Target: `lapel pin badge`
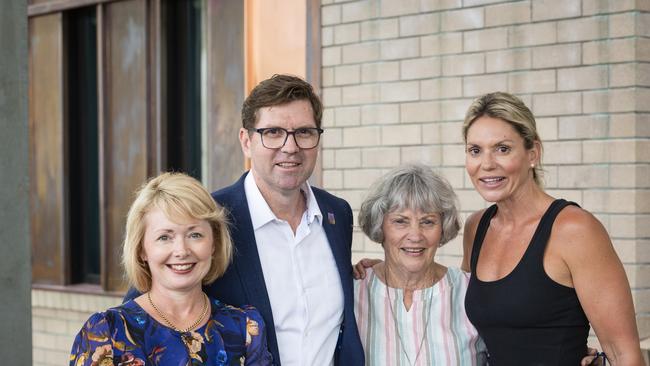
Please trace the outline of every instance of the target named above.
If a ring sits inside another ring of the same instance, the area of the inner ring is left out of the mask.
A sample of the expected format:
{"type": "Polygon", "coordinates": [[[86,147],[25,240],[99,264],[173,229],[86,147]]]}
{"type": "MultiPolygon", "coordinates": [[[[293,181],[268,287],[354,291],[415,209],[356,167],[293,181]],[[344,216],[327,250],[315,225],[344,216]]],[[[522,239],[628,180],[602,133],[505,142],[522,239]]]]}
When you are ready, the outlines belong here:
{"type": "Polygon", "coordinates": [[[335,217],[333,213],[332,212],[328,212],[327,217],[328,215],[328,221],[331,225],[335,225],[335,217]]]}

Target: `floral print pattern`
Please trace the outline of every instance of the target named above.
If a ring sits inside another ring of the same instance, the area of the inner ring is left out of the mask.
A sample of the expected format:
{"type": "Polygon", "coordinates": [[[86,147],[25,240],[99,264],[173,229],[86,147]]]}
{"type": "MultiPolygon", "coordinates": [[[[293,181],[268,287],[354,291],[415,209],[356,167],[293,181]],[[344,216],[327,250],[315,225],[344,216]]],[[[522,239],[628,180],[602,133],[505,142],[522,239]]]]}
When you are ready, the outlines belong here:
{"type": "Polygon", "coordinates": [[[213,365],[220,366],[271,365],[271,356],[267,349],[264,324],[259,312],[252,307],[248,306],[242,309],[224,304],[215,299],[211,299],[211,316],[206,325],[194,331],[182,333],[164,326],[151,317],[133,300],[105,312],[92,315],[84,325],[76,337],[71,351],[70,366],[146,366],[183,365],[188,366],[213,365]]]}

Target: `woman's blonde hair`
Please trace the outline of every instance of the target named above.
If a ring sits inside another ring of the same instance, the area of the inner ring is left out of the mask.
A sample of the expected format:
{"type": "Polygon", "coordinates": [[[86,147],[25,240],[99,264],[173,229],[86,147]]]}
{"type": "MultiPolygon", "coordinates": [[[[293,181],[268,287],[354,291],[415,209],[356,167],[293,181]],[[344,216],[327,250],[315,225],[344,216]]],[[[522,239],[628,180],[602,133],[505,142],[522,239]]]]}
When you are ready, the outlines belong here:
{"type": "Polygon", "coordinates": [[[524,147],[531,150],[537,141],[540,147],[540,154],[539,159],[533,170],[533,179],[538,186],[542,187],[543,170],[541,161],[542,147],[542,143],[537,131],[535,118],[529,108],[517,97],[508,93],[502,92],[493,92],[481,96],[472,102],[466,114],[462,130],[464,141],[467,142],[467,133],[472,124],[479,118],[485,116],[500,119],[511,125],[524,140],[524,147]]]}
{"type": "Polygon", "coordinates": [[[212,197],[199,181],[183,173],[163,173],[145,183],[138,191],[135,199],[128,212],[126,223],[126,231],[123,246],[122,261],[129,284],[141,292],[149,291],[152,283],[150,270],[147,263],[142,258],[143,242],[146,225],[144,216],[154,208],[160,209],[168,218],[188,218],[202,220],[206,220],[212,228],[214,248],[210,268],[203,280],[202,284],[209,284],[224,274],[231,261],[232,253],[232,245],[228,228],[227,215],[224,209],[216,204],[212,197]]]}

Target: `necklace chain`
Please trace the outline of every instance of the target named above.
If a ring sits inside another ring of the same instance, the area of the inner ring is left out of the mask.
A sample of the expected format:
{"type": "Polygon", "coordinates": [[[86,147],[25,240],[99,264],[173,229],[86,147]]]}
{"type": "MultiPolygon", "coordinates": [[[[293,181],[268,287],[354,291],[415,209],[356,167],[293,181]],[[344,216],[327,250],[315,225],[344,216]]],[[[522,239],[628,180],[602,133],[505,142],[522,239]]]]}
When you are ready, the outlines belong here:
{"type": "Polygon", "coordinates": [[[189,332],[195,329],[202,321],[208,313],[208,306],[209,302],[207,296],[203,292],[204,301],[203,308],[201,314],[197,320],[188,327],[184,329],[177,328],[162,312],[154,303],[151,297],[150,292],[148,292],[147,297],[150,304],[157,314],[164,322],[167,326],[178,332],[185,333],[189,332]]]}
{"type": "MultiPolygon", "coordinates": [[[[433,289],[430,289],[429,303],[426,317],[427,316],[423,330],[423,334],[413,362],[411,362],[410,358],[406,350],[404,342],[401,335],[399,331],[399,327],[395,313],[390,295],[389,286],[388,284],[389,268],[387,264],[385,267],[386,293],[388,298],[390,311],[392,316],[395,323],[395,329],[404,354],[409,364],[414,366],[416,364],[422,350],[424,342],[427,337],[427,333],[430,317],[431,319],[431,309],[433,297],[433,289]]],[[[434,285],[436,283],[434,275],[434,285]]],[[[402,289],[404,293],[406,289],[402,289]]]]}

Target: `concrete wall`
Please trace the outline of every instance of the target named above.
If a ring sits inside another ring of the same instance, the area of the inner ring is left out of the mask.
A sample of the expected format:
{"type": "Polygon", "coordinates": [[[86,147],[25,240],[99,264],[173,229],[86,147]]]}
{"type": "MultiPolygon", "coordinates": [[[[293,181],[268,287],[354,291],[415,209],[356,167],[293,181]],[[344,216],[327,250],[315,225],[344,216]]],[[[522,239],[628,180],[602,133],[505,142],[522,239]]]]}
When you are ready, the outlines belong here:
{"type": "Polygon", "coordinates": [[[0,182],[0,247],[2,251],[0,258],[0,302],[0,323],[2,327],[0,334],[0,358],[3,364],[26,365],[31,363],[30,312],[30,297],[31,277],[30,260],[28,175],[29,177],[27,79],[27,19],[26,0],[4,2],[0,14],[0,85],[0,182]]]}
{"type": "MultiPolygon", "coordinates": [[[[650,265],[650,99],[650,2],[627,0],[545,0],[523,1],[485,0],[447,0],[359,1],[323,0],[322,5],[322,80],[326,130],[323,143],[324,187],[346,198],[357,211],[368,186],[385,171],[402,163],[417,161],[433,166],[446,176],[457,191],[465,214],[486,206],[465,175],[461,125],[466,109],[474,98],[484,93],[499,90],[511,92],[522,98],[535,114],[545,147],[546,187],[550,194],[575,201],[595,214],[608,229],[618,253],[624,263],[633,291],[641,337],[650,337],[650,265]]],[[[357,230],[354,243],[354,257],[383,257],[382,249],[357,230]]],[[[460,265],[461,238],[442,248],[439,261],[453,265],[460,265]]]]}

